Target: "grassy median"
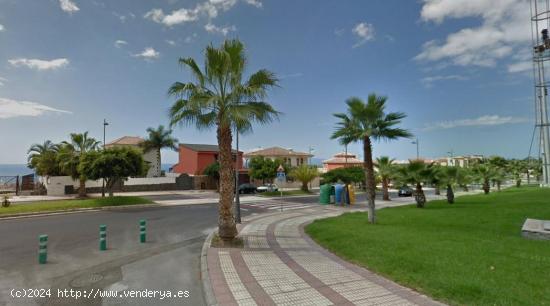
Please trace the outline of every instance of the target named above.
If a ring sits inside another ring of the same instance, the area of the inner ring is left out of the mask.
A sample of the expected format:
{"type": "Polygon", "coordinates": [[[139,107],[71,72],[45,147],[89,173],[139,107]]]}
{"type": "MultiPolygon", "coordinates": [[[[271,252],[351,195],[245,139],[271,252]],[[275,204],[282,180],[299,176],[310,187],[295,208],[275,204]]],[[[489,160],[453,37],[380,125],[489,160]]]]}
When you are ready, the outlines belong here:
{"type": "Polygon", "coordinates": [[[417,209],[415,205],[378,210],[378,225],[369,225],[366,213],[351,213],[338,217],[316,221],[306,228],[306,232],[322,245],[345,259],[366,267],[401,284],[427,294],[437,299],[453,305],[550,305],[550,241],[527,240],[521,237],[521,228],[526,218],[550,220],[550,189],[528,188],[513,188],[495,194],[458,197],[454,206],[442,201],[432,201],[423,209],[417,209]]]}
{"type": "Polygon", "coordinates": [[[151,200],[139,197],[125,196],[113,197],[97,198],[51,201],[47,201],[33,202],[13,204],[8,207],[0,207],[0,215],[7,215],[25,213],[47,212],[72,210],[82,208],[95,208],[111,206],[136,205],[143,204],[153,204],[151,200]]]}

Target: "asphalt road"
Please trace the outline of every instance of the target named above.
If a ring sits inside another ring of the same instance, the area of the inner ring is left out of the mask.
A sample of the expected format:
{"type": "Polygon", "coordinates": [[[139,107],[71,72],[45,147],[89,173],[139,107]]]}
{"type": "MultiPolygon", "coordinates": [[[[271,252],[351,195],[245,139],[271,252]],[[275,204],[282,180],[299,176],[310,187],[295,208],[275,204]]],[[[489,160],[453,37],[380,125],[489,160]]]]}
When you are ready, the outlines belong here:
{"type": "MultiPolygon", "coordinates": [[[[202,245],[208,231],[217,225],[217,208],[215,204],[200,205],[113,210],[107,211],[69,214],[0,221],[0,305],[43,305],[47,304],[84,305],[119,305],[123,304],[142,305],[204,305],[200,276],[200,254],[202,245]],[[167,299],[90,299],[52,298],[46,299],[10,298],[11,289],[26,288],[51,288],[58,289],[77,289],[90,291],[96,288],[119,290],[187,290],[189,294],[189,298],[167,299]],[[38,238],[40,234],[49,234],[48,253],[48,264],[40,266],[37,262],[38,238]],[[108,250],[103,252],[98,250],[99,224],[107,225],[107,234],[108,250]],[[148,242],[144,244],[139,243],[139,228],[138,223],[140,219],[147,219],[148,242]]],[[[254,212],[253,208],[242,214],[244,215],[254,212]]]]}
{"type": "MultiPolygon", "coordinates": [[[[0,305],[167,305],[204,305],[203,296],[200,280],[200,251],[207,233],[217,226],[217,201],[211,204],[146,208],[137,208],[47,216],[9,220],[0,220],[0,305]],[[56,297],[58,290],[72,289],[90,292],[96,288],[121,292],[125,290],[155,290],[188,291],[189,298],[160,299],[156,298],[143,299],[139,298],[122,299],[112,298],[82,298],[56,297]],[[34,298],[11,298],[12,289],[53,288],[52,295],[49,299],[34,298]],[[48,265],[37,264],[38,238],[42,234],[49,235],[48,252],[48,265]],[[108,251],[98,251],[99,224],[107,225],[108,251]],[[146,218],[148,239],[146,244],[139,243],[139,228],[138,221],[146,218]]],[[[318,195],[301,197],[285,197],[285,205],[318,204],[318,195]]],[[[251,203],[243,204],[242,216],[267,210],[251,203]]],[[[161,195],[148,197],[154,200],[175,200],[190,199],[189,195],[161,195]]],[[[367,201],[364,193],[357,196],[359,203],[367,201]]]]}

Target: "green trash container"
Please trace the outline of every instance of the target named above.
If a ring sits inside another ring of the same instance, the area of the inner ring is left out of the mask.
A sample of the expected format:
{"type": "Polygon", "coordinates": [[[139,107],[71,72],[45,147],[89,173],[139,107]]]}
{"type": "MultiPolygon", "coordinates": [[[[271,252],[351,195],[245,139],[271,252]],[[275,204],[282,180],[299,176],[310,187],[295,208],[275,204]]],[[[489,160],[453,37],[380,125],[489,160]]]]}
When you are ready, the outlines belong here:
{"type": "Polygon", "coordinates": [[[331,204],[330,203],[330,197],[331,185],[329,184],[325,184],[320,186],[320,196],[319,203],[325,205],[331,204]]]}

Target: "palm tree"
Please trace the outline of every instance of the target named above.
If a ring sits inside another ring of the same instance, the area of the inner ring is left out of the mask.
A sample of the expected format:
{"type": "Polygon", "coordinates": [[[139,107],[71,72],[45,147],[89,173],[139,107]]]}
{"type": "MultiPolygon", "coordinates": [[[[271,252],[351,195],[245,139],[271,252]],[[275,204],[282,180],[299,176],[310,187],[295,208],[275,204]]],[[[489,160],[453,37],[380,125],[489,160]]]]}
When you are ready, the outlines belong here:
{"type": "Polygon", "coordinates": [[[473,168],[473,172],[475,175],[477,180],[482,182],[483,186],[482,188],[483,188],[485,194],[489,194],[490,190],[490,182],[493,178],[495,175],[494,169],[487,164],[485,163],[479,163],[473,168]]]}
{"type": "Polygon", "coordinates": [[[95,139],[88,136],[88,132],[82,133],[70,133],[71,142],[63,141],[59,151],[59,158],[61,167],[64,172],[68,174],[74,179],[79,179],[79,197],[81,198],[86,197],[86,186],[85,184],[87,179],[85,175],[80,171],[79,166],[88,152],[95,151],[99,149],[100,142],[95,139]]]}
{"type": "Polygon", "coordinates": [[[58,162],[57,163],[56,157],[59,150],[59,145],[54,143],[47,139],[43,144],[33,144],[28,151],[28,167],[35,170],[36,174],[47,177],[61,174],[58,162]]]}
{"type": "Polygon", "coordinates": [[[376,158],[375,165],[377,169],[378,175],[381,179],[383,192],[383,200],[390,201],[389,192],[388,190],[390,181],[395,174],[395,166],[393,163],[396,159],[391,159],[386,156],[383,156],[376,158]]]}
{"type": "Polygon", "coordinates": [[[308,189],[308,184],[312,181],[317,177],[319,176],[319,174],[317,168],[313,166],[303,164],[291,170],[290,175],[293,178],[301,182],[302,184],[302,188],[301,186],[302,191],[306,192],[310,191],[308,189]]]}
{"type": "Polygon", "coordinates": [[[453,204],[455,196],[454,195],[454,189],[453,189],[455,185],[459,184],[460,176],[460,172],[459,167],[450,166],[446,167],[442,167],[440,171],[440,181],[442,185],[446,187],[446,195],[448,204],[453,204]]]}
{"type": "Polygon", "coordinates": [[[267,91],[279,83],[272,71],[260,70],[251,75],[246,81],[242,81],[247,62],[244,52],[244,46],[239,40],[226,40],[219,49],[210,45],[205,50],[205,64],[202,70],[193,58],[180,58],[179,63],[190,70],[195,80],[187,83],[177,82],[170,87],[169,94],[177,99],[170,111],[171,126],[179,124],[193,125],[200,130],[216,127],[219,148],[220,178],[220,196],[218,226],[218,232],[221,239],[225,241],[230,241],[236,237],[237,231],[232,210],[232,203],[234,191],[233,165],[231,148],[232,140],[232,128],[236,128],[239,133],[250,132],[254,121],[263,124],[268,123],[280,115],[271,105],[264,101],[267,96],[267,91]]]}
{"type": "Polygon", "coordinates": [[[434,194],[439,196],[441,193],[442,177],[444,174],[441,172],[443,171],[441,166],[436,164],[432,164],[428,166],[430,168],[429,175],[426,181],[434,187],[434,194]]]}
{"type": "Polygon", "coordinates": [[[368,218],[370,223],[375,223],[375,188],[376,188],[372,155],[372,142],[382,140],[394,140],[403,137],[411,137],[412,135],[406,130],[396,127],[406,115],[400,112],[385,113],[385,105],[388,97],[378,96],[374,93],[369,95],[367,103],[356,97],[351,98],[346,101],[348,108],[347,113],[338,113],[333,115],[340,120],[331,138],[334,139],[339,139],[342,144],[348,144],[354,142],[362,142],[363,149],[366,183],[368,198],[368,218]]]}
{"type": "Polygon", "coordinates": [[[518,160],[511,160],[509,163],[508,167],[508,171],[510,172],[512,177],[516,183],[516,187],[520,188],[522,180],[522,176],[525,172],[526,167],[527,168],[526,164],[522,161],[518,160]]]}
{"type": "Polygon", "coordinates": [[[405,184],[409,184],[415,186],[414,194],[416,203],[418,208],[424,208],[426,202],[426,198],[422,187],[422,183],[426,182],[429,178],[431,174],[431,167],[427,165],[421,160],[412,160],[406,165],[398,168],[398,180],[405,184]]]}
{"type": "Polygon", "coordinates": [[[179,141],[171,136],[173,130],[169,129],[165,130],[165,128],[162,124],[157,129],[151,128],[151,127],[147,129],[148,134],[148,138],[143,142],[140,145],[144,152],[155,150],[157,155],[156,162],[157,160],[156,170],[153,176],[160,177],[161,175],[161,149],[166,148],[177,150],[177,142],[179,141]]]}
{"type": "Polygon", "coordinates": [[[475,181],[475,176],[472,169],[470,168],[458,168],[457,185],[461,187],[466,192],[470,189],[467,187],[475,181]]]}

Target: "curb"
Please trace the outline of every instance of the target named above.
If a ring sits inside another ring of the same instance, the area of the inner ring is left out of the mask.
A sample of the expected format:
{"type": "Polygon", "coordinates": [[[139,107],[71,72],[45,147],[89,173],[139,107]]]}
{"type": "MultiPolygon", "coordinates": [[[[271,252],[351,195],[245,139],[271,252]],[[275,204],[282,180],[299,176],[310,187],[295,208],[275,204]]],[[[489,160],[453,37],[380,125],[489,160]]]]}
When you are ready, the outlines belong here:
{"type": "Polygon", "coordinates": [[[126,209],[135,208],[163,207],[163,205],[153,203],[151,204],[123,205],[119,206],[111,206],[88,208],[78,208],[65,210],[55,211],[37,212],[21,213],[5,215],[0,215],[0,221],[3,220],[18,219],[36,217],[59,215],[79,213],[90,212],[96,212],[106,210],[126,209]]]}
{"type": "Polygon", "coordinates": [[[211,241],[217,229],[215,229],[208,235],[203,245],[201,252],[201,258],[200,263],[201,267],[200,272],[201,270],[201,278],[203,290],[203,295],[207,306],[217,306],[218,304],[216,299],[212,288],[208,271],[207,257],[208,249],[211,245],[211,241]]]}

